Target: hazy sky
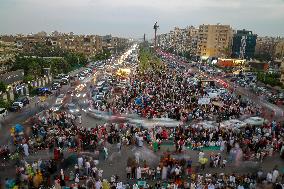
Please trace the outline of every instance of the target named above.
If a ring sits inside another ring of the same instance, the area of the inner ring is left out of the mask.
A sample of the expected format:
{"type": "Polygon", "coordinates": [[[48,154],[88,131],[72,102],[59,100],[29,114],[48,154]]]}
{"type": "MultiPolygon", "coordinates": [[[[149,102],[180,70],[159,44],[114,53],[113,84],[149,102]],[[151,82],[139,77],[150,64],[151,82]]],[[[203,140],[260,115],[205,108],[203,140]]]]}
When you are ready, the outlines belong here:
{"type": "Polygon", "coordinates": [[[0,34],[33,33],[44,30],[48,33],[55,30],[63,32],[68,32],[72,31],[77,34],[112,34],[116,36],[135,37],[142,37],[145,32],[149,39],[153,34],[153,25],[156,20],[160,26],[159,33],[163,33],[167,32],[175,26],[184,27],[188,25],[213,24],[218,23],[229,24],[235,29],[248,29],[262,36],[266,35],[273,36],[284,36],[284,0],[0,0],[0,34]]]}

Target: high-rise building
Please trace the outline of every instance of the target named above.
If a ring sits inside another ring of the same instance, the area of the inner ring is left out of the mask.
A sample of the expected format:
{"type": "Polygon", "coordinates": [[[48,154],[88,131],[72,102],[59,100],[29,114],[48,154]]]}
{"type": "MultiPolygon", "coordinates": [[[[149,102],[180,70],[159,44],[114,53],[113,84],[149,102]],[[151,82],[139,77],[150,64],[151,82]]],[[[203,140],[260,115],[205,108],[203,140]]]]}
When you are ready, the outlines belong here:
{"type": "Polygon", "coordinates": [[[275,57],[279,59],[284,59],[284,39],[283,39],[277,43],[275,49],[275,57]]]}
{"type": "Polygon", "coordinates": [[[281,74],[280,81],[283,85],[284,83],[284,60],[283,58],[281,63],[280,70],[281,74]]]}
{"type": "Polygon", "coordinates": [[[204,58],[213,57],[226,57],[230,54],[232,41],[233,31],[230,25],[225,25],[217,24],[215,25],[200,25],[199,27],[198,36],[197,51],[197,55],[198,55],[204,58]]]}
{"type": "Polygon", "coordinates": [[[171,31],[168,33],[159,35],[158,38],[158,46],[163,49],[166,50],[172,50],[177,53],[189,53],[195,55],[197,46],[198,33],[198,29],[192,26],[189,26],[185,28],[180,28],[176,27],[171,31]]]}
{"type": "Polygon", "coordinates": [[[255,51],[257,36],[257,35],[252,33],[252,31],[242,30],[237,30],[237,34],[236,32],[233,37],[232,53],[232,57],[237,58],[245,59],[249,59],[253,58],[255,51]]]}
{"type": "Polygon", "coordinates": [[[269,57],[270,59],[274,59],[275,55],[275,52],[276,46],[280,40],[282,38],[276,37],[269,37],[265,36],[267,37],[257,37],[256,45],[255,50],[255,58],[262,57],[269,57]]]}

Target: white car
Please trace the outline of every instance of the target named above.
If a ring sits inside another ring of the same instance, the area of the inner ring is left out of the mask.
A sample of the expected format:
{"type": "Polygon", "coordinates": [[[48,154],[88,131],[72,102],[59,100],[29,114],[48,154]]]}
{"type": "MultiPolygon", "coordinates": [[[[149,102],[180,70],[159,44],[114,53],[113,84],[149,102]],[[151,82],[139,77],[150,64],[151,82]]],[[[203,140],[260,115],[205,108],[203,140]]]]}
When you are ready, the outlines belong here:
{"type": "Polygon", "coordinates": [[[11,105],[14,106],[19,106],[21,108],[25,105],[21,102],[15,102],[11,105]]]}
{"type": "Polygon", "coordinates": [[[60,104],[56,104],[50,109],[55,112],[60,110],[60,109],[62,105],[60,104]]]}
{"type": "Polygon", "coordinates": [[[79,80],[84,80],[86,78],[82,76],[81,77],[80,75],[79,80]]]}
{"type": "Polygon", "coordinates": [[[0,119],[4,119],[8,114],[8,113],[7,109],[3,108],[0,108],[0,119]]]}
{"type": "Polygon", "coordinates": [[[64,94],[60,94],[57,98],[55,104],[62,104],[65,97],[65,95],[64,94]]]}

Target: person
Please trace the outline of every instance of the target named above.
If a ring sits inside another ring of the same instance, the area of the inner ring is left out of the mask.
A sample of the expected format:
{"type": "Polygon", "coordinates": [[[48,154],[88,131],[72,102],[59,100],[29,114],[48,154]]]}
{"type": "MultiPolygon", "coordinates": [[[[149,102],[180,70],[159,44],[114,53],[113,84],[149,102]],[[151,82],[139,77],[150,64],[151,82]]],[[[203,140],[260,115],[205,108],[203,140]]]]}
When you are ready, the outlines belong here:
{"type": "Polygon", "coordinates": [[[23,146],[25,156],[29,156],[29,147],[27,143],[24,143],[23,146]]]}
{"type": "Polygon", "coordinates": [[[272,182],[275,183],[276,183],[279,176],[279,172],[277,168],[278,167],[275,167],[272,173],[272,182]]]}
{"type": "Polygon", "coordinates": [[[159,166],[157,166],[156,171],[156,176],[154,176],[158,179],[162,178],[161,177],[161,167],[159,166]]]}
{"type": "Polygon", "coordinates": [[[121,148],[122,146],[120,140],[117,144],[117,148],[119,153],[121,152],[121,148]]]}
{"type": "Polygon", "coordinates": [[[133,189],[139,189],[139,187],[136,182],[133,186],[133,189]]]}
{"type": "Polygon", "coordinates": [[[108,150],[105,146],[103,149],[104,149],[104,155],[105,161],[108,157],[108,150]]]}
{"type": "Polygon", "coordinates": [[[204,159],[204,152],[201,150],[199,153],[198,160],[199,158],[199,162],[203,157],[204,159]]]}
{"type": "Polygon", "coordinates": [[[139,164],[140,154],[141,153],[137,152],[135,154],[135,159],[137,164],[139,164]]]}
{"type": "Polygon", "coordinates": [[[271,171],[267,173],[266,181],[267,180],[270,184],[272,181],[272,175],[271,171]]]}
{"type": "Polygon", "coordinates": [[[79,177],[79,173],[77,173],[75,177],[75,181],[74,179],[75,183],[79,183],[80,182],[79,177]]]}
{"type": "Polygon", "coordinates": [[[139,166],[138,165],[137,170],[136,175],[137,173],[136,178],[137,179],[141,179],[141,175],[142,175],[141,171],[141,167],[139,166]]]}
{"type": "Polygon", "coordinates": [[[167,178],[167,167],[165,166],[163,166],[162,171],[162,180],[166,180],[167,178]]]}
{"type": "Polygon", "coordinates": [[[78,157],[78,164],[80,171],[83,167],[83,159],[80,155],[80,157],[78,157]]]}
{"type": "Polygon", "coordinates": [[[130,179],[131,177],[131,168],[132,167],[128,166],[126,168],[127,179],[130,179]]]}
{"type": "Polygon", "coordinates": [[[86,174],[89,175],[90,175],[90,172],[91,166],[89,161],[87,161],[85,162],[86,174]]]}
{"type": "Polygon", "coordinates": [[[102,183],[100,179],[98,179],[95,184],[95,188],[98,189],[102,189],[102,183]]]}
{"type": "Polygon", "coordinates": [[[79,124],[82,124],[82,117],[80,113],[78,116],[78,120],[79,124]]]}

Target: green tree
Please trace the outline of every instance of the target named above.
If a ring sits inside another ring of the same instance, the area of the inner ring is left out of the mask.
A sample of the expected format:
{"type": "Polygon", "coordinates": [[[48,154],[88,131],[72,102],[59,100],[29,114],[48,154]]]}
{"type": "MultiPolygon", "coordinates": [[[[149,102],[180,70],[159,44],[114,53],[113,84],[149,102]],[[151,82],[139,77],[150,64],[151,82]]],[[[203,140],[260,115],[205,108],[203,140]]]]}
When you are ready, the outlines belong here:
{"type": "Polygon", "coordinates": [[[1,81],[0,82],[0,92],[3,92],[1,93],[6,92],[7,86],[6,84],[1,81]]]}

